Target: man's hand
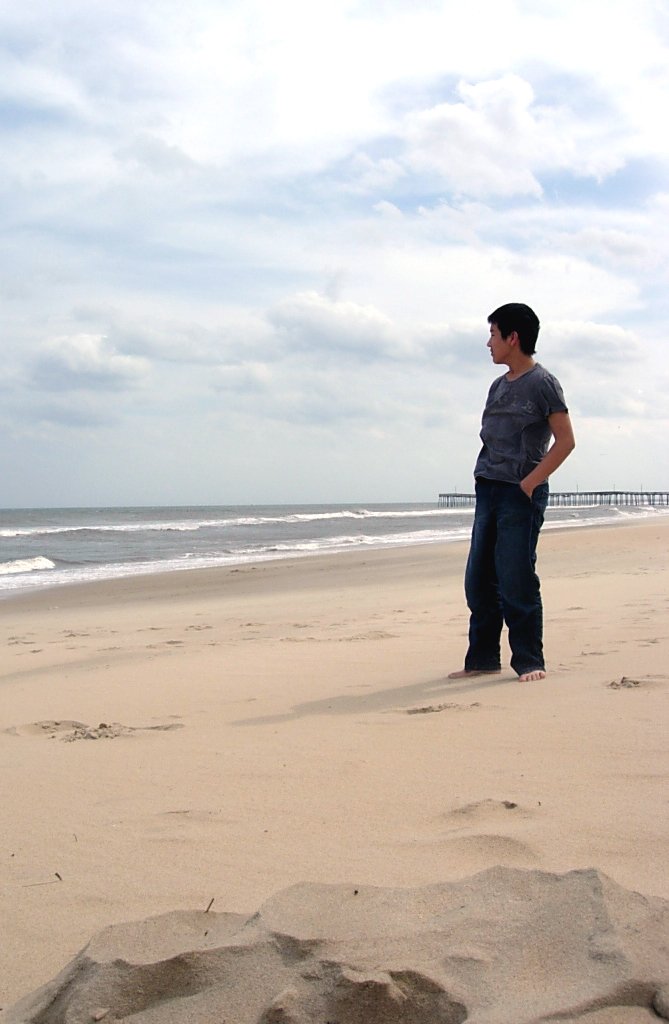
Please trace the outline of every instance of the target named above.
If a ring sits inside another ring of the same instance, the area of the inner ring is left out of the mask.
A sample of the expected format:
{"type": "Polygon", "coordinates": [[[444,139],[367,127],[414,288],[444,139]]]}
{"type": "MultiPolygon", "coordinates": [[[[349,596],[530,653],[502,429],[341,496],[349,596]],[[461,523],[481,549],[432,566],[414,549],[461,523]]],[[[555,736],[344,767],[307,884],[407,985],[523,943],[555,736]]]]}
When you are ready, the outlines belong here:
{"type": "Polygon", "coordinates": [[[528,482],[529,478],[524,478],[526,479],[521,480],[519,485],[521,489],[531,501],[534,487],[531,482],[528,482]]]}
{"type": "Polygon", "coordinates": [[[520,486],[524,493],[531,499],[533,490],[547,479],[562,463],[575,447],[575,442],[572,428],[568,413],[564,412],[552,413],[547,419],[554,438],[554,443],[539,464],[520,482],[520,486]]]}

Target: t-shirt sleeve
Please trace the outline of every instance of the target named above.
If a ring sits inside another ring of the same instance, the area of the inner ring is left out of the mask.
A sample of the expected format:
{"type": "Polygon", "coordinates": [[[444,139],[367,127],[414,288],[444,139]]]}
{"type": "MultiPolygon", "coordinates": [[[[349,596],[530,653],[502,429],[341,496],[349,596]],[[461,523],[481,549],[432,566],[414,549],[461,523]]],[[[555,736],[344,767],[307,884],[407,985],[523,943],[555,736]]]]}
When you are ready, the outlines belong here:
{"type": "Polygon", "coordinates": [[[556,412],[567,412],[568,408],[565,399],[562,388],[558,380],[548,373],[542,382],[541,391],[541,397],[544,407],[543,412],[547,417],[556,412]]]}

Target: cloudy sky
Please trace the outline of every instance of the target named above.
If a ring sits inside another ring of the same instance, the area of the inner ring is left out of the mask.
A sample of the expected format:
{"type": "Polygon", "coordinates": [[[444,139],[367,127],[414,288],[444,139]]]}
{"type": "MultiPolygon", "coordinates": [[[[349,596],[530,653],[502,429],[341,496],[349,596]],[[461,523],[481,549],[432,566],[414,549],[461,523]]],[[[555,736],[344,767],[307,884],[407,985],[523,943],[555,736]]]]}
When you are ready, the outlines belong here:
{"type": "Polygon", "coordinates": [[[4,0],[0,8],[1,261],[0,506],[434,500],[439,490],[470,490],[482,406],[495,370],[486,349],[488,312],[507,300],[529,302],[542,320],[538,357],[563,383],[577,434],[578,449],[552,482],[555,489],[669,488],[669,288],[669,7],[664,0],[314,0],[30,0],[4,0]]]}

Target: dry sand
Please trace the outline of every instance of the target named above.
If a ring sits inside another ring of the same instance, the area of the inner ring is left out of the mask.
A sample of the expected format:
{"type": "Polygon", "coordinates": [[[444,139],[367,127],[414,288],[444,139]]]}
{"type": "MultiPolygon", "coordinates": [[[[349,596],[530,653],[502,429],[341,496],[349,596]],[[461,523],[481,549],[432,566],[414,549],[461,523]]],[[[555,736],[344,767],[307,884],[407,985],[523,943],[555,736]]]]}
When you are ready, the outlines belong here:
{"type": "Polygon", "coordinates": [[[0,878],[0,1005],[7,1006],[57,973],[99,928],[177,909],[250,913],[284,887],[307,882],[410,888],[457,880],[496,865],[558,872],[594,867],[625,888],[669,899],[669,749],[666,741],[669,686],[669,521],[659,518],[640,525],[544,532],[540,545],[549,675],[545,681],[521,684],[509,670],[498,677],[449,682],[445,674],[463,663],[467,622],[462,593],[464,545],[430,546],[111,582],[25,596],[0,603],[0,634],[4,655],[0,685],[0,740],[2,867],[0,878]]]}

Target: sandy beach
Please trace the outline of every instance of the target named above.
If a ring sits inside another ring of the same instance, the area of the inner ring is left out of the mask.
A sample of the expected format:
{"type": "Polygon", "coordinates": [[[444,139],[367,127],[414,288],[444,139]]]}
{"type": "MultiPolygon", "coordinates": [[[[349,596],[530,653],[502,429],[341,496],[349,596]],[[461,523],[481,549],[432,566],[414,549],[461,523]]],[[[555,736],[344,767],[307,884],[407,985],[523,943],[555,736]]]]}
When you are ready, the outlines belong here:
{"type": "Polygon", "coordinates": [[[249,913],[280,889],[296,883],[342,883],[409,888],[460,879],[494,865],[557,871],[594,867],[627,888],[669,900],[669,748],[666,741],[669,672],[669,518],[639,524],[544,532],[538,551],[546,618],[547,680],[521,684],[507,667],[499,677],[451,682],[445,675],[462,664],[468,624],[461,583],[467,546],[459,543],[290,560],[236,568],[136,578],[25,595],[0,603],[2,664],[0,719],[2,874],[0,878],[0,1006],[6,1007],[55,975],[100,928],[177,909],[249,913]]]}

